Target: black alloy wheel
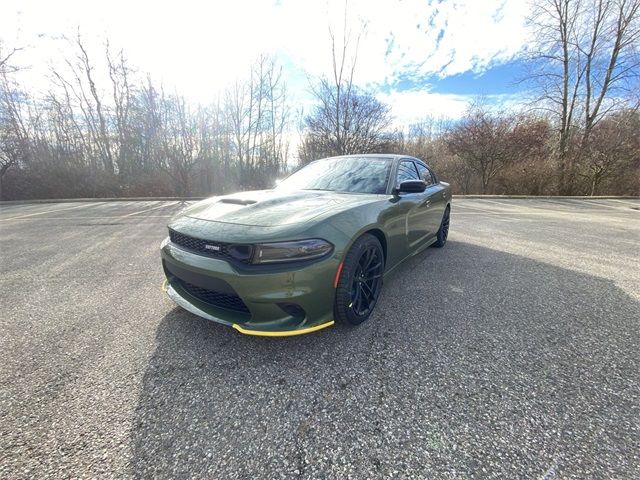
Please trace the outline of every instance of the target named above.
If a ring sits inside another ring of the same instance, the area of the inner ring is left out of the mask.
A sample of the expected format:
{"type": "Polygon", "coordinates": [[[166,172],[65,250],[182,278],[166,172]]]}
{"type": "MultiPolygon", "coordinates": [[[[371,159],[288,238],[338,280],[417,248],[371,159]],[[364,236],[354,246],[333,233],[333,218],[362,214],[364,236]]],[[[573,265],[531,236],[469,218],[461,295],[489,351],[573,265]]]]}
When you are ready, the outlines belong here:
{"type": "Polygon", "coordinates": [[[353,276],[351,292],[351,307],[358,316],[364,316],[369,314],[377,299],[380,290],[382,273],[381,268],[383,264],[382,253],[375,245],[370,245],[362,254],[357,264],[355,275],[353,276]]]}
{"type": "Polygon", "coordinates": [[[366,321],[371,314],[377,302],[381,290],[385,263],[383,250],[378,239],[370,234],[365,234],[355,242],[346,256],[336,291],[335,314],[336,320],[342,323],[356,325],[366,321]]]}
{"type": "Polygon", "coordinates": [[[447,206],[444,213],[441,223],[440,227],[437,233],[437,238],[436,242],[432,245],[438,248],[443,247],[446,243],[448,235],[450,222],[450,208],[451,207],[447,206]]]}

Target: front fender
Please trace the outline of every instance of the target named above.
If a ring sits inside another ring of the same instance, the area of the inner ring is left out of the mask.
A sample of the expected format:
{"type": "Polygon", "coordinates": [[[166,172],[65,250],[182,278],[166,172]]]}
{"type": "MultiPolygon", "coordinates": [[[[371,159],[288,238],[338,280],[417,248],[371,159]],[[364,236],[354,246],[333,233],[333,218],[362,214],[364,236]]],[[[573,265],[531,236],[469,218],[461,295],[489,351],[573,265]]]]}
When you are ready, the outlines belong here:
{"type": "Polygon", "coordinates": [[[406,214],[396,208],[397,202],[393,201],[393,197],[389,197],[371,204],[365,205],[337,214],[330,219],[331,226],[340,232],[344,239],[341,251],[337,253],[342,261],[353,244],[363,234],[371,232],[379,238],[383,246],[386,256],[386,265],[389,269],[407,256],[406,225],[406,214]]]}

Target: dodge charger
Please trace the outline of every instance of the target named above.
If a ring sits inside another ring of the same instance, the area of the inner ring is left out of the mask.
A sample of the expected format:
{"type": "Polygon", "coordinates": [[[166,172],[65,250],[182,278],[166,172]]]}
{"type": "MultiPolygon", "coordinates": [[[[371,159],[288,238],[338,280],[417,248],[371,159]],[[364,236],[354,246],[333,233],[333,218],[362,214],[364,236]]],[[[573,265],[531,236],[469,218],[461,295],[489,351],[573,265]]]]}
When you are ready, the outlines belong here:
{"type": "Polygon", "coordinates": [[[198,316],[229,326],[244,334],[268,336],[284,336],[308,333],[339,323],[351,326],[360,324],[370,317],[376,306],[384,280],[406,259],[430,246],[444,247],[449,229],[451,201],[450,185],[444,182],[420,159],[401,155],[370,154],[326,158],[310,163],[279,183],[274,189],[242,192],[209,198],[187,208],[170,221],[168,236],[161,245],[162,264],[166,278],[164,289],[175,303],[198,316]]]}

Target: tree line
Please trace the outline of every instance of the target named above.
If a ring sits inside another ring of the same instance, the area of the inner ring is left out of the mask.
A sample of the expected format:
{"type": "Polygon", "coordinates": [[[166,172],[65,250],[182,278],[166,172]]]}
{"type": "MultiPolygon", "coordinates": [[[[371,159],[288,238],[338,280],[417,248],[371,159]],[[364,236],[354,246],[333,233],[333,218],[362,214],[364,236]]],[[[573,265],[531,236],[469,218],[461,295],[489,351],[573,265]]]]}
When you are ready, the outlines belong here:
{"type": "Polygon", "coordinates": [[[0,199],[142,196],[201,196],[245,189],[268,188],[297,166],[325,156],[376,152],[410,154],[425,160],[459,193],[550,195],[640,195],[640,0],[536,0],[529,23],[536,39],[526,52],[529,71],[525,80],[532,97],[520,109],[500,110],[479,100],[473,103],[461,120],[433,119],[426,110],[425,120],[403,129],[393,129],[393,111],[371,92],[354,84],[359,38],[350,36],[345,24],[341,42],[331,33],[332,72],[309,82],[315,104],[308,112],[294,111],[278,59],[263,55],[248,67],[246,76],[227,87],[212,104],[193,103],[177,92],[168,92],[149,76],[141,77],[129,63],[122,51],[114,52],[107,42],[101,52],[90,51],[79,34],[69,41],[66,61],[51,68],[45,92],[29,92],[18,84],[13,59],[21,51],[0,46],[0,199]]]}
{"type": "Polygon", "coordinates": [[[0,183],[3,199],[32,198],[146,196],[178,195],[187,196],[270,186],[273,179],[283,174],[289,154],[289,139],[287,135],[290,113],[282,69],[272,57],[260,56],[248,70],[247,78],[232,85],[211,105],[196,105],[177,93],[167,92],[150,77],[139,79],[121,51],[114,55],[107,43],[100,62],[91,56],[79,34],[69,45],[72,55],[64,64],[51,69],[50,83],[45,94],[38,96],[25,91],[13,80],[6,61],[0,73],[0,183]]]}

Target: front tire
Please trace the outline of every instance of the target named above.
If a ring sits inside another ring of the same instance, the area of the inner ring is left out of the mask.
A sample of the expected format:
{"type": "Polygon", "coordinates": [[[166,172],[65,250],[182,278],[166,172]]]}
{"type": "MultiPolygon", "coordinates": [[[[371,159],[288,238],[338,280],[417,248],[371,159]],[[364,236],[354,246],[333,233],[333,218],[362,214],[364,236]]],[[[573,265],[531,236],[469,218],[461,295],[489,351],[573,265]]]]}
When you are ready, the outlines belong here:
{"type": "Polygon", "coordinates": [[[356,240],[345,257],[337,286],[334,308],[334,315],[337,322],[348,325],[359,325],[369,318],[377,302],[382,286],[382,278],[384,271],[384,254],[380,242],[374,235],[364,234],[356,240]]]}
{"type": "Polygon", "coordinates": [[[442,248],[446,243],[448,235],[450,220],[450,206],[447,206],[443,215],[440,227],[437,233],[437,240],[432,245],[437,248],[442,248]]]}

